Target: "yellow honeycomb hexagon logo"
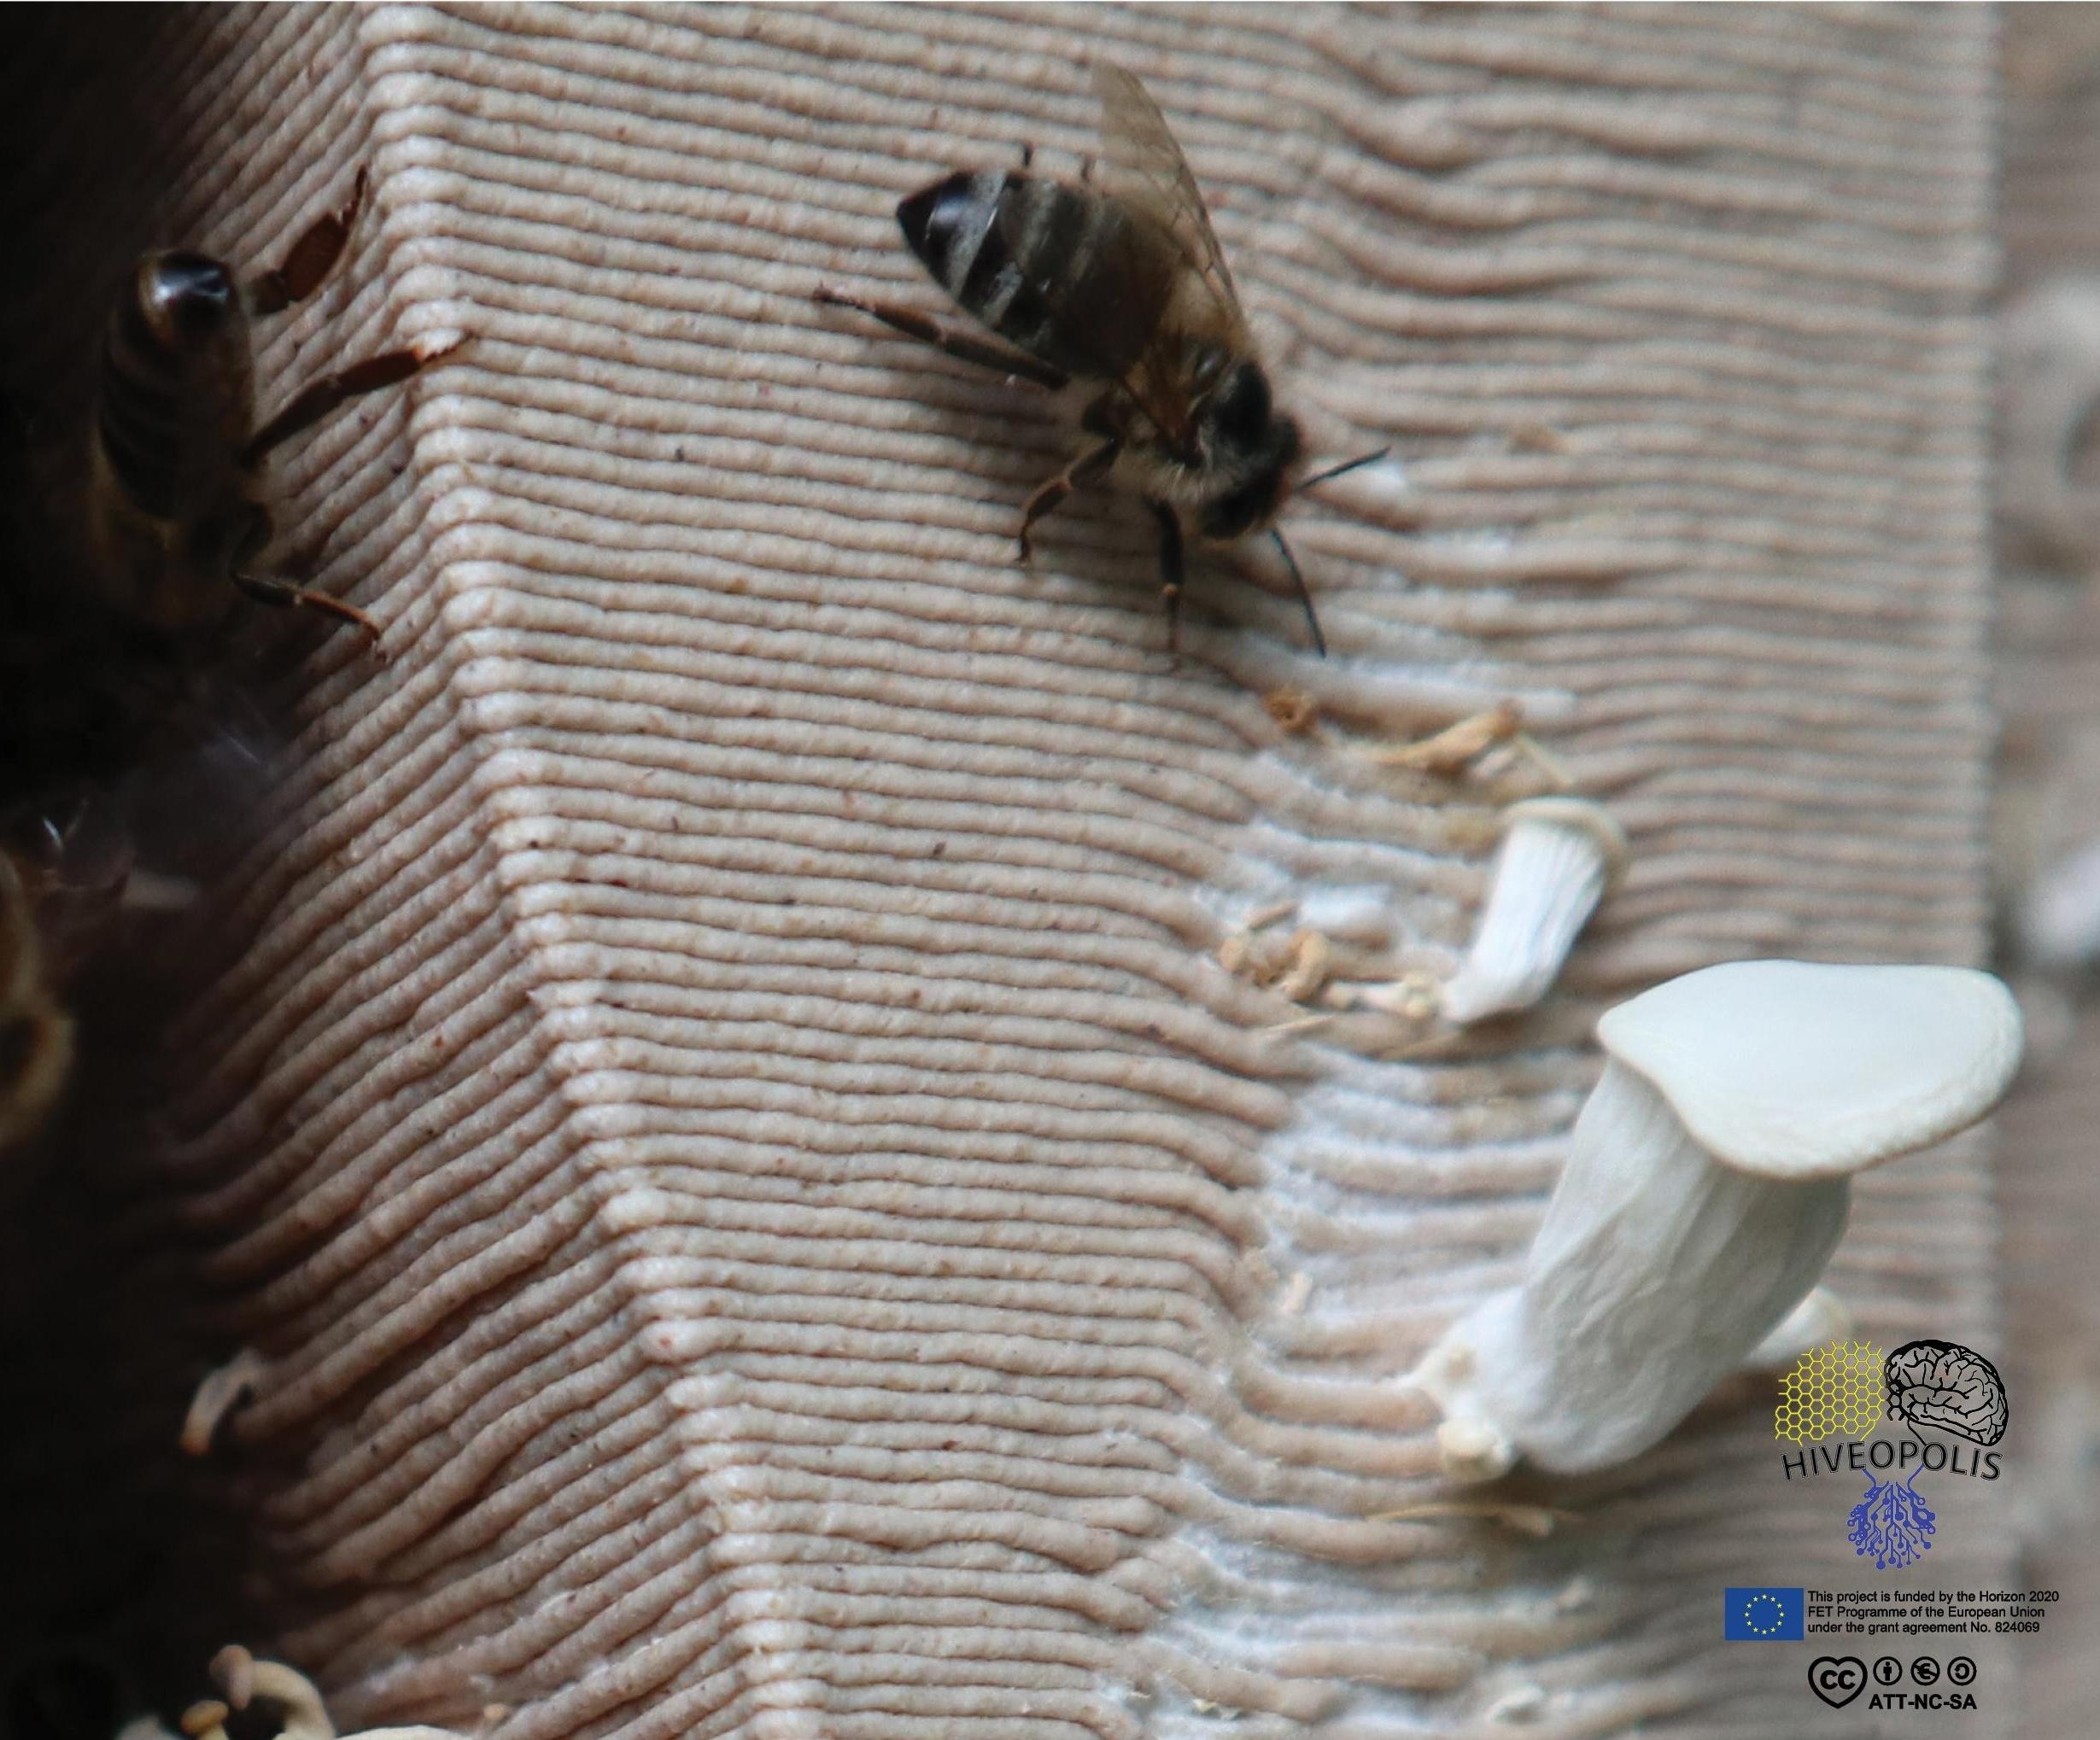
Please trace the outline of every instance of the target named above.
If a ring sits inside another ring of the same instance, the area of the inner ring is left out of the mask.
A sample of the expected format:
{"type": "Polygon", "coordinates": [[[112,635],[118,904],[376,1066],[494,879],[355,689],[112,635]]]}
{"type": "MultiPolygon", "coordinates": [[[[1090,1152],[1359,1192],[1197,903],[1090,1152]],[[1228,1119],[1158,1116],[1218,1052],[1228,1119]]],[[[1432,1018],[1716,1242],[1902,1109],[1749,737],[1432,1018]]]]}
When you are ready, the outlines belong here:
{"type": "Polygon", "coordinates": [[[1810,1350],[1781,1380],[1781,1398],[1775,1411],[1775,1437],[1798,1443],[1820,1442],[1839,1433],[1860,1439],[1870,1433],[1881,1419],[1886,1397],[1881,1354],[1869,1343],[1834,1340],[1827,1346],[1810,1350]]]}

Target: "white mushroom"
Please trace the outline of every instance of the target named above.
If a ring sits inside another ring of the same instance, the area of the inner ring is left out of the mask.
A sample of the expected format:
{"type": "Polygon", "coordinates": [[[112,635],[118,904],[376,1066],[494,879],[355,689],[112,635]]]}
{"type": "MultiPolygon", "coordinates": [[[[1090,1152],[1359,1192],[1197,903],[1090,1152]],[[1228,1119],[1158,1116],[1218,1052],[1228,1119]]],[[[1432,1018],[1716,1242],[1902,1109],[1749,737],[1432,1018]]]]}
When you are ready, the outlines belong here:
{"type": "Polygon", "coordinates": [[[1447,1414],[1440,1435],[1448,1473],[1459,1479],[1492,1478],[1523,1454],[1544,1468],[1571,1473],[1617,1463],[1658,1442],[1810,1291],[1846,1225],[1852,1173],[1953,1135],[1988,1113],[2017,1069],[2022,1037],[2017,1006],[1999,981],[1972,970],[1922,966],[1840,966],[1772,961],[1718,966],[1676,978],[1609,1012],[1598,1030],[1610,1060],[1575,1126],[1569,1160],[1528,1257],[1523,1285],[1490,1296],[1447,1334],[1411,1377],[1447,1414]]]}
{"type": "MultiPolygon", "coordinates": [[[[224,1419],[252,1397],[268,1370],[267,1363],[254,1350],[243,1349],[225,1365],[214,1370],[201,1381],[192,1400],[179,1435],[178,1445],[184,1453],[193,1456],[206,1455],[224,1419]]],[[[235,1699],[233,1708],[244,1708],[245,1696],[235,1699]]]]}
{"type": "Polygon", "coordinates": [[[1818,1286],[1804,1297],[1744,1358],[1742,1369],[1754,1373],[1779,1372],[1793,1366],[1810,1350],[1851,1339],[1854,1327],[1852,1315],[1841,1299],[1829,1290],[1818,1286]]]}
{"type": "Polygon", "coordinates": [[[2053,865],[2035,881],[2022,904],[2019,917],[2021,939],[2029,959],[2043,967],[2083,968],[2100,958],[2100,840],[2093,840],[2053,865]]]}
{"type": "MultiPolygon", "coordinates": [[[[225,1724],[231,1711],[245,1710],[256,1700],[276,1706],[279,1740],[336,1740],[336,1731],[318,1690],[307,1676],[282,1663],[257,1658],[240,1645],[229,1645],[213,1658],[210,1671],[226,1692],[226,1701],[208,1700],[192,1706],[183,1718],[183,1731],[192,1740],[226,1740],[225,1724]]],[[[420,1725],[362,1731],[342,1740],[468,1740],[456,1731],[420,1725]]]]}
{"type": "Polygon", "coordinates": [[[1459,1025],[1533,1005],[1550,990],[1578,935],[1627,861],[1624,832],[1606,809],[1591,801],[1541,797],[1511,806],[1486,898],[1465,961],[1442,991],[1442,1011],[1447,1019],[1459,1025]]]}

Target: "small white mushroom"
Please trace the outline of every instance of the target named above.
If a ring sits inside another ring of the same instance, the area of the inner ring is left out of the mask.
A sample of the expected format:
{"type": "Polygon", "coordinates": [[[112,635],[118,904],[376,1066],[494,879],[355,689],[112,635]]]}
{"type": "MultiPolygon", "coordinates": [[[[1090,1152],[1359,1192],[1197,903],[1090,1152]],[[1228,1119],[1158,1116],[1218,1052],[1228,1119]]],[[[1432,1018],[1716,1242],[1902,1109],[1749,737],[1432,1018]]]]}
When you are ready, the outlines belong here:
{"type": "Polygon", "coordinates": [[[2027,957],[2039,966],[2055,968],[2084,968],[2100,958],[2100,840],[2093,840],[2053,865],[2036,880],[2022,902],[2019,917],[2019,935],[2027,957]]]}
{"type": "MultiPolygon", "coordinates": [[[[214,1656],[209,1670],[227,1693],[226,1701],[208,1700],[192,1706],[183,1719],[184,1731],[193,1740],[226,1740],[225,1722],[231,1711],[244,1710],[258,1701],[276,1707],[279,1740],[336,1740],[336,1731],[318,1689],[306,1675],[282,1663],[257,1658],[240,1645],[229,1645],[214,1656]]],[[[419,1725],[362,1731],[342,1740],[468,1740],[456,1731],[419,1725]]]]}
{"type": "Polygon", "coordinates": [[[1465,961],[1442,992],[1442,1012],[1448,1021],[1462,1025],[1536,1003],[1553,984],[1576,939],[1610,886],[1624,868],[1628,848],[1623,831],[1606,809],[1591,801],[1564,797],[1540,797],[1516,803],[1506,814],[1506,830],[1490,877],[1489,890],[1465,961]]]}
{"type": "Polygon", "coordinates": [[[229,1645],[214,1656],[209,1671],[226,1695],[226,1702],[233,1710],[244,1710],[258,1697],[277,1706],[283,1740],[336,1740],[336,1731],[318,1689],[306,1676],[282,1663],[257,1658],[241,1645],[229,1645]]]}
{"type": "Polygon", "coordinates": [[[1574,1472],[1612,1466],[1658,1443],[1809,1293],[1843,1231],[1853,1173],[1953,1135],[1988,1113],[2018,1068],[2022,1032],[2017,1007],[2003,984],[1980,972],[1929,966],[1841,966],[1772,961],[1716,966],[1670,981],[1607,1013],[1598,1032],[1610,1060],[1574,1128],[1570,1158],[1530,1250],[1522,1285],[1492,1295],[1449,1330],[1411,1377],[1447,1414],[1438,1440],[1454,1479],[1492,1478],[1524,1455],[1547,1470],[1574,1472]]]}
{"type": "MultiPolygon", "coordinates": [[[[185,1455],[206,1455],[223,1421],[252,1396],[268,1369],[266,1363],[254,1351],[243,1349],[225,1365],[213,1370],[201,1381],[187,1412],[178,1442],[185,1455]]],[[[233,1708],[244,1708],[244,1696],[235,1700],[233,1708]]]]}

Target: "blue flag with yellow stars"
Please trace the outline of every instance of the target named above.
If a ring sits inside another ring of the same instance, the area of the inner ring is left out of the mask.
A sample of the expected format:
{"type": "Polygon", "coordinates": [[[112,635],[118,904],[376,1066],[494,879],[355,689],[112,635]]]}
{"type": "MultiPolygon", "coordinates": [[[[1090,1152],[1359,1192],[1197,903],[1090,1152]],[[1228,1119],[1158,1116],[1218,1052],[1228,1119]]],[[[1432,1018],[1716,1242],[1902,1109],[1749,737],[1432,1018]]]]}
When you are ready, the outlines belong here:
{"type": "Polygon", "coordinates": [[[1803,1588],[1730,1587],[1724,1590],[1724,1639],[1736,1641],[1803,1641],[1805,1638],[1805,1591],[1803,1588]]]}

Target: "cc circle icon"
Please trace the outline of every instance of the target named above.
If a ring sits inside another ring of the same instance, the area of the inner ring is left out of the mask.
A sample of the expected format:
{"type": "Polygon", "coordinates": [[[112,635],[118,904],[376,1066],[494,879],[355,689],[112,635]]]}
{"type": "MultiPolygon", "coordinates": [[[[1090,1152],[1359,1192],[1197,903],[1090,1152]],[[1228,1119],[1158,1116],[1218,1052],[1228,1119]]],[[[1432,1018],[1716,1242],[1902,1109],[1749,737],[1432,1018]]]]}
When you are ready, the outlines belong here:
{"type": "Polygon", "coordinates": [[[1903,1673],[1903,1663],[1898,1659],[1889,1655],[1877,1659],[1874,1665],[1873,1674],[1877,1683],[1884,1686],[1894,1685],[1900,1681],[1903,1673]]]}
{"type": "Polygon", "coordinates": [[[1977,1678],[1978,1667],[1973,1659],[1957,1655],[1948,1663],[1946,1672],[1950,1683],[1958,1687],[1965,1687],[1974,1683],[1977,1678]]]}
{"type": "Polygon", "coordinates": [[[1936,1659],[1929,1656],[1921,1656],[1911,1662],[1910,1675],[1915,1683],[1921,1686],[1929,1686],[1936,1684],[1940,1677],[1940,1667],[1936,1659]]]}

